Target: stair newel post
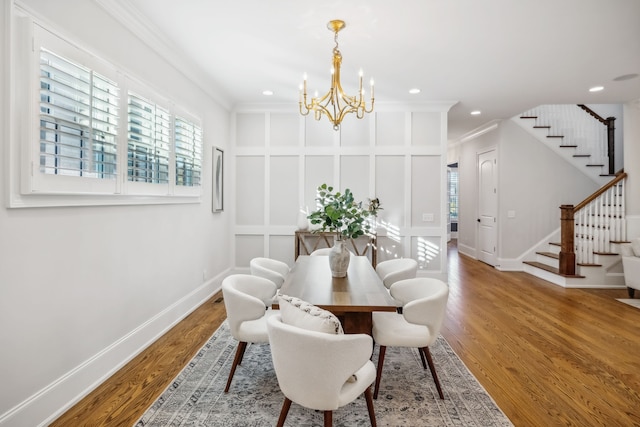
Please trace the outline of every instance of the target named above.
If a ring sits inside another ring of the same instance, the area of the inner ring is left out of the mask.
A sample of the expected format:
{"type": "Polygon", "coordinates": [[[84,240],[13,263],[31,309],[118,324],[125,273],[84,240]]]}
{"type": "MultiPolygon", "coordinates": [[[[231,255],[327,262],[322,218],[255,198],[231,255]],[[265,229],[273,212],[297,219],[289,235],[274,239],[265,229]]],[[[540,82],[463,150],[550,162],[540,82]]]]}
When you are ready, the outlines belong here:
{"type": "Polygon", "coordinates": [[[616,117],[609,117],[606,119],[607,133],[608,146],[609,170],[609,174],[614,176],[615,172],[615,123],[616,117]]]}
{"type": "Polygon", "coordinates": [[[563,275],[575,275],[575,262],[576,256],[574,250],[574,228],[575,224],[574,219],[574,205],[561,205],[561,247],[559,255],[559,273],[563,275]]]}

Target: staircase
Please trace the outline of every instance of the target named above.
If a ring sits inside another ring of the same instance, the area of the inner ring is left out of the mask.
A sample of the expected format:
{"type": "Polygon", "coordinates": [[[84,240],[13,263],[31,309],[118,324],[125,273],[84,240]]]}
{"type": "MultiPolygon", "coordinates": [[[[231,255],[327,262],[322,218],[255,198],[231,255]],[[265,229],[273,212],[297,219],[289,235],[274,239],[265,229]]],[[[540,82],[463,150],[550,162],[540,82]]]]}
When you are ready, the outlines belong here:
{"type": "Polygon", "coordinates": [[[611,243],[611,252],[595,253],[592,263],[577,263],[575,275],[566,275],[559,272],[560,233],[558,229],[556,240],[548,242],[544,247],[539,247],[534,261],[523,261],[524,271],[532,275],[566,288],[624,288],[624,277],[619,250],[620,242],[611,243]]]}
{"type": "Polygon", "coordinates": [[[602,119],[600,117],[594,118],[593,112],[586,107],[588,111],[577,105],[571,104],[567,105],[541,105],[516,116],[512,120],[575,167],[600,186],[605,185],[613,175],[610,164],[613,157],[609,155],[609,128],[600,120],[615,120],[614,118],[602,119]]]}
{"type": "Polygon", "coordinates": [[[542,243],[535,251],[535,260],[523,261],[523,271],[566,288],[624,288],[624,278],[619,251],[619,244],[626,241],[624,185],[626,174],[613,174],[613,153],[612,128],[614,118],[602,119],[585,106],[567,105],[544,105],[528,111],[512,119],[517,123],[602,187],[577,206],[562,205],[561,210],[561,227],[552,236],[550,241],[542,243]]]}

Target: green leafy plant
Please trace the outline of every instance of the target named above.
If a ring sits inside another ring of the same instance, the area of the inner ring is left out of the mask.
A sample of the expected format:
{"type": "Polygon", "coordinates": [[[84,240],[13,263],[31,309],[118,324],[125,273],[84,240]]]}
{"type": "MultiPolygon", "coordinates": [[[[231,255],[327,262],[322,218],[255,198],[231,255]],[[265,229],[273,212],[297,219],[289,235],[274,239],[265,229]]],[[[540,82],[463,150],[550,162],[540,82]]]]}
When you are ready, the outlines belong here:
{"type": "Polygon", "coordinates": [[[330,232],[336,232],[339,238],[356,238],[372,232],[369,217],[375,217],[380,209],[380,203],[377,198],[370,200],[368,205],[364,208],[362,202],[356,202],[352,192],[348,188],[342,193],[338,191],[334,192],[334,188],[325,183],[318,187],[318,196],[316,200],[319,206],[317,210],[308,215],[311,225],[321,226],[315,231],[330,232]]]}

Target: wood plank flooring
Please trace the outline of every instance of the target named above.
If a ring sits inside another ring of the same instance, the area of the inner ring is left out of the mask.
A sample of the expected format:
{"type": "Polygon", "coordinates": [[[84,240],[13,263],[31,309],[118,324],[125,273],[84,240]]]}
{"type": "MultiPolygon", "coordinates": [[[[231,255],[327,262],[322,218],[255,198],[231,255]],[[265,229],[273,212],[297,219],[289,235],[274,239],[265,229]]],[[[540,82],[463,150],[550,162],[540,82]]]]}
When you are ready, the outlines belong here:
{"type": "MultiPolygon", "coordinates": [[[[640,426],[640,310],[618,302],[614,298],[627,298],[626,290],[589,290],[565,289],[523,273],[500,272],[487,265],[458,254],[454,243],[449,249],[449,274],[450,296],[442,334],[500,407],[516,426],[640,426]]],[[[164,389],[226,317],[224,305],[219,294],[208,301],[89,395],[60,417],[52,426],[131,426],[164,389]]]]}

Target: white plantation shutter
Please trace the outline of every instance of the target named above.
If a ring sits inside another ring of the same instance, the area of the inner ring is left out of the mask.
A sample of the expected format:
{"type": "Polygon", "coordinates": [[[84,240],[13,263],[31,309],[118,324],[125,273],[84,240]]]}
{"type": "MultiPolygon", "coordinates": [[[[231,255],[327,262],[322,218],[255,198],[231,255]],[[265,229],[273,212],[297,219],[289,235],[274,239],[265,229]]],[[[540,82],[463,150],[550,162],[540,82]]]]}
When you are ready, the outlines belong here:
{"type": "Polygon", "coordinates": [[[11,194],[10,206],[69,206],[106,204],[187,203],[199,202],[202,194],[202,133],[200,120],[182,107],[174,104],[167,96],[120,70],[107,61],[60,37],[40,25],[21,21],[27,27],[18,32],[28,52],[17,56],[12,83],[17,85],[16,92],[30,95],[14,102],[20,112],[18,122],[29,128],[19,134],[19,162],[11,167],[19,167],[19,188],[11,194]],[[22,68],[33,71],[17,77],[22,68]]]}
{"type": "Polygon", "coordinates": [[[130,181],[165,184],[169,183],[169,170],[171,135],[171,118],[168,111],[139,96],[129,93],[128,104],[128,180],[130,181]]]}
{"type": "Polygon", "coordinates": [[[105,179],[116,179],[117,169],[118,88],[116,83],[82,66],[60,57],[45,49],[40,50],[40,172],[47,174],[76,176],[105,179]]]}
{"type": "Polygon", "coordinates": [[[175,182],[177,186],[200,186],[201,182],[202,156],[202,132],[200,127],[193,123],[180,117],[176,117],[175,122],[175,146],[176,168],[176,180],[175,182]]]}

